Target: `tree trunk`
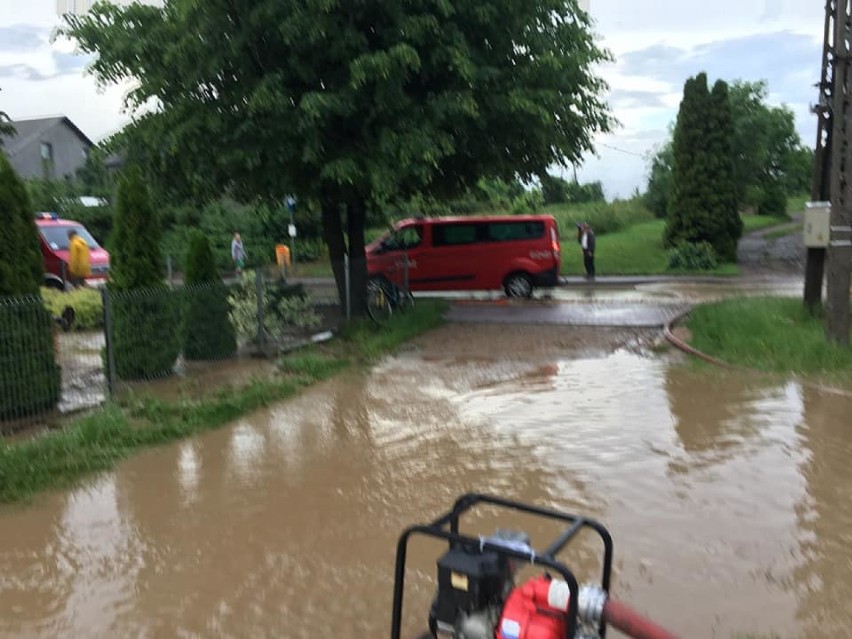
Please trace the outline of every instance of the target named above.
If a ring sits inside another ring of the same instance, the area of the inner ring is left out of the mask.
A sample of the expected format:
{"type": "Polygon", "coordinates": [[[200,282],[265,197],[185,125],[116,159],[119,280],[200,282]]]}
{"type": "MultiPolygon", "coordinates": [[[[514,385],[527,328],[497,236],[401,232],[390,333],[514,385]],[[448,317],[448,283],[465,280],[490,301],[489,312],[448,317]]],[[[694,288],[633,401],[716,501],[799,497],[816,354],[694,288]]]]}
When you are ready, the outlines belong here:
{"type": "Polygon", "coordinates": [[[349,245],[350,273],[350,290],[353,316],[364,316],[366,312],[366,293],[367,271],[365,248],[365,201],[360,198],[349,202],[347,209],[347,221],[349,245]]]}
{"type": "Polygon", "coordinates": [[[346,291],[345,258],[346,250],[343,233],[339,202],[334,199],[324,199],[321,204],[321,215],[324,239],[329,251],[329,256],[339,297],[342,312],[346,314],[346,291]]]}

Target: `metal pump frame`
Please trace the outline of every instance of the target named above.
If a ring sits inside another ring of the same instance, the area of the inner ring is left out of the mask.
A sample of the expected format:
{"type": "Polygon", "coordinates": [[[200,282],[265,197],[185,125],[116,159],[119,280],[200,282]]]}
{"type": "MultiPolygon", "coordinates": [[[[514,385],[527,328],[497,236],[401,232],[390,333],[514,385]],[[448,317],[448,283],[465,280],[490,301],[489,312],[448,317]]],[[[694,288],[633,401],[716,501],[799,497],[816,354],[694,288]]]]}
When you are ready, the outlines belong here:
{"type": "MultiPolygon", "coordinates": [[[[605,593],[609,594],[613,553],[613,541],[607,529],[596,520],[552,509],[538,507],[499,497],[475,493],[468,493],[458,498],[452,509],[428,524],[411,526],[401,534],[397,546],[391,632],[391,639],[401,639],[401,630],[407,544],[412,535],[418,535],[445,540],[454,545],[473,550],[488,551],[550,569],[558,573],[569,586],[570,594],[566,639],[574,639],[578,627],[579,587],[573,572],[556,559],[556,555],[584,528],[592,528],[601,538],[604,545],[604,553],[601,586],[605,593]],[[566,522],[568,525],[560,535],[542,551],[534,550],[530,553],[519,551],[459,533],[460,517],[478,504],[492,505],[549,519],[566,522]]],[[[606,622],[601,620],[599,630],[601,639],[606,639],[606,622]]]]}

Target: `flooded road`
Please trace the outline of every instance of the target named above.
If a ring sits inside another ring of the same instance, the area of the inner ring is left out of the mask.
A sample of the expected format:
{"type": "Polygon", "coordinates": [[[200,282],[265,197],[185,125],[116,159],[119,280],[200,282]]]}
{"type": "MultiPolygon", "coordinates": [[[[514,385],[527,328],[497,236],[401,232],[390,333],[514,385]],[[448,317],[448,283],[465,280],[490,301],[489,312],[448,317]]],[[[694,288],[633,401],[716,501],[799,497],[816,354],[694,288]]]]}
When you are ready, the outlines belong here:
{"type": "MultiPolygon", "coordinates": [[[[567,327],[451,324],[416,340],[369,371],[353,371],[312,388],[295,399],[200,437],[142,453],[76,490],[43,496],[33,504],[0,511],[0,637],[388,637],[395,540],[401,529],[447,509],[457,495],[474,489],[594,516],[609,526],[615,541],[614,594],[686,637],[842,637],[852,630],[852,436],[851,398],[780,380],[684,367],[677,355],[650,351],[655,332],[567,327]]],[[[440,546],[419,541],[412,548],[405,617],[409,634],[424,628],[440,546]]],[[[554,531],[528,519],[500,519],[485,509],[473,521],[478,532],[491,533],[496,526],[524,527],[542,545],[554,531]]],[[[563,558],[584,578],[598,575],[597,543],[586,537],[563,558]]]]}

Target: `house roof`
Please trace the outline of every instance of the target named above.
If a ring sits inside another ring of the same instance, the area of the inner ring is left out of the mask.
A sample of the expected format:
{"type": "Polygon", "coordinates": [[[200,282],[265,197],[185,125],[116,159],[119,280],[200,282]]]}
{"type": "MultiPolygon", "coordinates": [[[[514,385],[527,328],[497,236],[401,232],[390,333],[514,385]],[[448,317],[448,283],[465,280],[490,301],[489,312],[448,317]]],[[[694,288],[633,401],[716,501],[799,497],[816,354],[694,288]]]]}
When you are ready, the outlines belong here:
{"type": "Polygon", "coordinates": [[[15,128],[15,133],[5,137],[4,146],[6,153],[11,157],[40,137],[47,131],[57,126],[64,125],[70,129],[86,144],[92,148],[94,144],[70,119],[64,116],[55,117],[13,121],[9,123],[15,128]]]}

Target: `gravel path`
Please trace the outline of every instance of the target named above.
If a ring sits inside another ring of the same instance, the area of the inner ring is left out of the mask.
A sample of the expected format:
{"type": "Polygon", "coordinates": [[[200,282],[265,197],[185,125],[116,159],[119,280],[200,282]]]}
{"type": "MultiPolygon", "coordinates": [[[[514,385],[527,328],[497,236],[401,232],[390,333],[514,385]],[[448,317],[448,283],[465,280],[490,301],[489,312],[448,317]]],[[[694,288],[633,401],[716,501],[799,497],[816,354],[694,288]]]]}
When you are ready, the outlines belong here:
{"type": "Polygon", "coordinates": [[[758,230],[743,236],[738,244],[738,261],[743,275],[754,275],[803,273],[806,255],[806,250],[803,244],[801,233],[796,231],[802,220],[802,214],[795,214],[790,222],[758,230]],[[767,238],[768,234],[780,229],[789,229],[793,232],[789,235],[776,238],[767,238]]]}

